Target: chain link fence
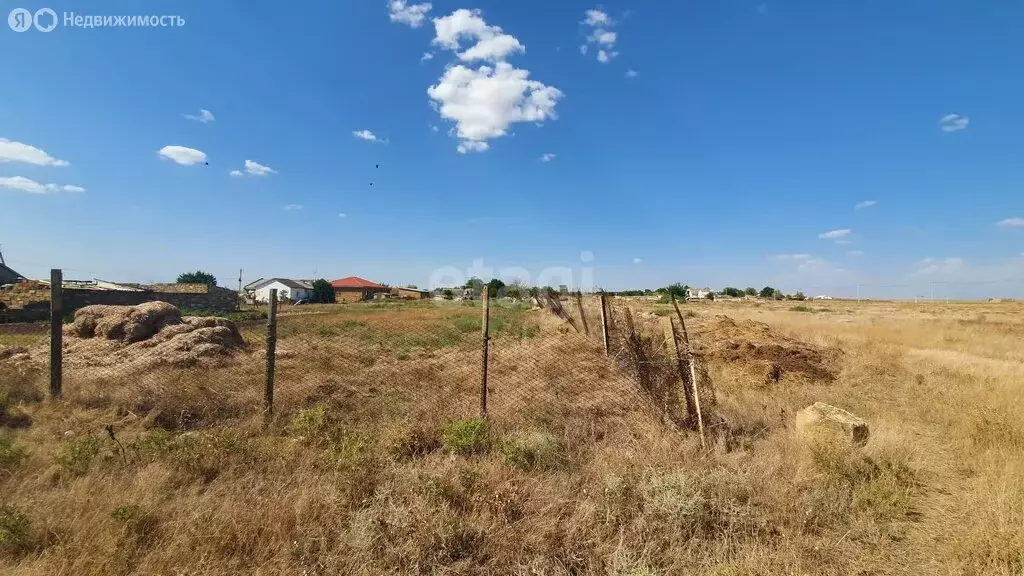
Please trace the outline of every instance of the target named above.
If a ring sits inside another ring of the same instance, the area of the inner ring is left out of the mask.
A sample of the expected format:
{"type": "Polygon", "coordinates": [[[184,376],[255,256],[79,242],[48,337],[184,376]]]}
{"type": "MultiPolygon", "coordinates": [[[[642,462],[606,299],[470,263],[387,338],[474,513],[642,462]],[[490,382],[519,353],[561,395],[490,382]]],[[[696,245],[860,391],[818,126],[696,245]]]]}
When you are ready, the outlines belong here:
{"type": "Polygon", "coordinates": [[[386,300],[326,305],[278,303],[221,317],[196,315],[158,301],[131,307],[92,306],[40,323],[0,323],[0,392],[10,401],[40,401],[49,387],[52,395],[92,408],[115,408],[120,415],[149,420],[155,426],[177,430],[258,418],[283,427],[301,427],[304,419],[329,419],[338,426],[386,427],[395,422],[435,425],[480,417],[510,433],[546,429],[565,438],[594,439],[614,420],[653,417],[674,429],[712,430],[716,423],[714,390],[701,359],[690,346],[682,313],[668,319],[633,310],[624,301],[603,295],[541,294],[522,299],[386,300]],[[57,369],[51,371],[50,332],[54,324],[60,337],[57,369]]]}

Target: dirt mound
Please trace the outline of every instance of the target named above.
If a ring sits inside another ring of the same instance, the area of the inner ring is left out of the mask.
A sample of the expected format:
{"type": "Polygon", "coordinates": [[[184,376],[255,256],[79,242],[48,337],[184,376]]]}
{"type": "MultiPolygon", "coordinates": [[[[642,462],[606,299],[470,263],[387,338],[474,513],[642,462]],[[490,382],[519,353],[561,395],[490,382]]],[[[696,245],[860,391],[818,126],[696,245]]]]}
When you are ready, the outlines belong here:
{"type": "Polygon", "coordinates": [[[244,348],[244,342],[234,323],[224,318],[206,317],[182,317],[179,308],[163,302],[151,302],[136,306],[89,306],[76,311],[74,323],[66,328],[64,363],[71,368],[82,368],[116,366],[119,371],[138,371],[160,366],[185,367],[219,362],[231,358],[236,350],[244,348]]]}
{"type": "Polygon", "coordinates": [[[840,351],[824,348],[780,334],[765,323],[749,320],[738,321],[726,316],[718,315],[704,320],[695,326],[694,337],[697,351],[710,361],[721,361],[741,364],[753,371],[777,380],[787,373],[796,373],[814,380],[831,381],[837,377],[831,366],[840,351]]]}

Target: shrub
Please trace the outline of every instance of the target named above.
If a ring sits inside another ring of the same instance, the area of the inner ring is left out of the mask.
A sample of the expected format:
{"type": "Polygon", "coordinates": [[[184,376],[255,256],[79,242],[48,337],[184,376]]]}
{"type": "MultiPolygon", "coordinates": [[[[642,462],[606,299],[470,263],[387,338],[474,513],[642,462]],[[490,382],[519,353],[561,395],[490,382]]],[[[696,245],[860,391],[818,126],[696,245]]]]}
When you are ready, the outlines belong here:
{"type": "Polygon", "coordinates": [[[27,458],[27,454],[22,448],[13,445],[13,442],[9,435],[0,435],[0,476],[10,472],[16,468],[27,458]]]}
{"type": "Polygon", "coordinates": [[[441,444],[438,430],[416,423],[393,426],[384,433],[384,447],[388,454],[400,461],[423,456],[440,448],[441,444]]]}
{"type": "Polygon", "coordinates": [[[92,436],[81,437],[66,441],[56,456],[56,462],[66,472],[74,476],[85,474],[89,469],[93,460],[102,451],[102,439],[92,436]]]}
{"type": "Polygon", "coordinates": [[[485,451],[489,446],[489,427],[485,420],[477,418],[452,421],[445,424],[442,431],[442,441],[445,447],[459,454],[473,454],[485,451]]]}
{"type": "Polygon", "coordinates": [[[800,312],[813,313],[814,311],[813,309],[807,306],[802,305],[794,306],[790,308],[789,307],[789,311],[794,312],[800,312]]]}
{"type": "Polygon", "coordinates": [[[547,433],[535,431],[518,438],[510,439],[502,442],[500,450],[507,465],[524,470],[550,470],[560,466],[563,458],[563,449],[557,438],[547,433]]]}
{"type": "Polygon", "coordinates": [[[0,509],[0,549],[16,554],[25,550],[29,543],[29,520],[27,516],[12,506],[2,505],[0,509]]]}

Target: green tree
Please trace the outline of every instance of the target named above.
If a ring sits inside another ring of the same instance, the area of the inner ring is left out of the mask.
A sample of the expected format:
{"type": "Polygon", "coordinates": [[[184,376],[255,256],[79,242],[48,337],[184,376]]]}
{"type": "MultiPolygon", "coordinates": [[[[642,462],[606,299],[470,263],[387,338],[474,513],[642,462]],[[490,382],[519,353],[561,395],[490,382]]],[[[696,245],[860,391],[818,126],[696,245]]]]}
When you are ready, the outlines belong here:
{"type": "Polygon", "coordinates": [[[771,299],[775,297],[776,291],[773,287],[766,286],[760,291],[759,296],[764,299],[771,299]]]}
{"type": "Polygon", "coordinates": [[[183,284],[205,284],[211,286],[217,286],[217,281],[214,275],[210,273],[202,271],[181,273],[177,278],[176,283],[183,284]]]}
{"type": "Polygon", "coordinates": [[[311,302],[324,304],[331,303],[335,303],[335,293],[329,282],[324,279],[318,279],[313,282],[312,285],[313,290],[310,299],[311,302]]]}
{"type": "Polygon", "coordinates": [[[678,299],[684,299],[686,298],[688,286],[680,283],[674,283],[662,289],[662,291],[678,299]]]}
{"type": "Polygon", "coordinates": [[[527,291],[523,284],[517,280],[511,284],[506,287],[505,291],[505,295],[511,298],[520,299],[526,297],[527,291]]]}
{"type": "Polygon", "coordinates": [[[744,291],[745,296],[755,297],[759,294],[756,288],[752,287],[747,287],[744,291]]]}
{"type": "Polygon", "coordinates": [[[708,300],[714,300],[715,298],[715,293],[713,292],[709,292],[706,296],[705,298],[708,300]]]}
{"type": "Polygon", "coordinates": [[[492,278],[487,284],[488,292],[489,297],[495,298],[502,295],[505,287],[505,283],[501,280],[496,278],[492,278]]]}
{"type": "Polygon", "coordinates": [[[737,298],[742,297],[744,293],[740,289],[732,287],[727,287],[723,289],[722,293],[727,296],[737,298]]]}
{"type": "Polygon", "coordinates": [[[792,295],[792,299],[799,301],[803,301],[807,298],[806,297],[803,292],[797,291],[796,293],[792,295]]]}
{"type": "Polygon", "coordinates": [[[410,289],[416,290],[418,289],[417,285],[413,284],[409,284],[405,286],[405,288],[410,289]]]}
{"type": "Polygon", "coordinates": [[[443,299],[447,300],[451,300],[454,298],[454,294],[451,288],[445,288],[442,292],[443,299]]]}

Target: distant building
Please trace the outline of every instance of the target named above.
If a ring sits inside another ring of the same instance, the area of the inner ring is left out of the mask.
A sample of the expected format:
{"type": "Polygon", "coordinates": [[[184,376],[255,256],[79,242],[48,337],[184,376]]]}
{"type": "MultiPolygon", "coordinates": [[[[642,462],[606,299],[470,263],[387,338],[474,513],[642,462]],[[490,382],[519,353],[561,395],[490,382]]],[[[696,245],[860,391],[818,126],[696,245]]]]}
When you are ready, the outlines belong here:
{"type": "Polygon", "coordinates": [[[373,299],[376,294],[382,293],[386,293],[390,294],[391,290],[389,287],[354,276],[344,278],[332,281],[331,285],[334,290],[337,302],[355,302],[373,299]]]}
{"type": "Polygon", "coordinates": [[[278,300],[284,300],[295,302],[302,300],[307,300],[312,296],[313,290],[311,283],[300,280],[294,280],[282,278],[270,278],[266,279],[262,278],[245,286],[244,290],[250,299],[256,302],[265,303],[269,301],[271,289],[276,289],[278,300]]]}
{"type": "Polygon", "coordinates": [[[693,299],[706,299],[708,295],[712,293],[712,290],[708,287],[703,288],[687,288],[686,293],[686,297],[688,300],[693,299]]]}
{"type": "Polygon", "coordinates": [[[413,288],[393,288],[391,293],[394,298],[415,300],[422,299],[427,299],[431,297],[431,292],[427,290],[421,290],[413,288]]]}

